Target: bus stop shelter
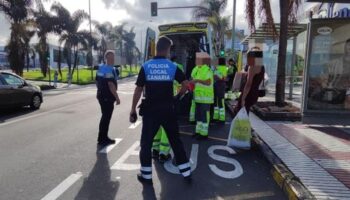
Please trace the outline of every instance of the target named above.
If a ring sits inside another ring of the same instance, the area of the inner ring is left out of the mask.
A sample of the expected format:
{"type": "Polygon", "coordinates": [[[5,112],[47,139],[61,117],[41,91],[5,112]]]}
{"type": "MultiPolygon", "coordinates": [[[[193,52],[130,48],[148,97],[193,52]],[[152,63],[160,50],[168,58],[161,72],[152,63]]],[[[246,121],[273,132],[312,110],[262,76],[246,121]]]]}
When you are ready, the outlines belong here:
{"type": "MultiPolygon", "coordinates": [[[[293,67],[296,62],[296,55],[297,37],[299,34],[307,30],[307,24],[293,24],[295,25],[290,25],[288,29],[288,39],[292,39],[293,41],[292,53],[291,68],[289,80],[290,80],[289,93],[289,99],[293,99],[293,84],[294,76],[293,67]]],[[[272,30],[270,26],[265,23],[264,23],[256,30],[245,38],[240,42],[245,46],[249,46],[250,42],[254,41],[256,43],[265,43],[266,40],[273,40],[277,42],[278,42],[278,36],[274,35],[272,30]]],[[[280,24],[276,23],[275,25],[277,33],[279,33],[280,29],[280,24]]]]}

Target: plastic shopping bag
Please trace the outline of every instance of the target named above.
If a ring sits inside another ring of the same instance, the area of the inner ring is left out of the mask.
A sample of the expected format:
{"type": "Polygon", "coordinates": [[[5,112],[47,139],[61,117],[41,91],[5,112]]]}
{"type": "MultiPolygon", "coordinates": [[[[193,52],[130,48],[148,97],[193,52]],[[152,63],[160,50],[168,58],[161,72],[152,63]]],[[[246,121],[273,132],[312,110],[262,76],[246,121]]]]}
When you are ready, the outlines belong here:
{"type": "Polygon", "coordinates": [[[234,119],[232,121],[228,138],[227,145],[228,146],[233,147],[246,149],[250,149],[251,145],[251,140],[252,136],[251,131],[251,126],[247,112],[245,108],[242,108],[238,113],[234,119]]]}

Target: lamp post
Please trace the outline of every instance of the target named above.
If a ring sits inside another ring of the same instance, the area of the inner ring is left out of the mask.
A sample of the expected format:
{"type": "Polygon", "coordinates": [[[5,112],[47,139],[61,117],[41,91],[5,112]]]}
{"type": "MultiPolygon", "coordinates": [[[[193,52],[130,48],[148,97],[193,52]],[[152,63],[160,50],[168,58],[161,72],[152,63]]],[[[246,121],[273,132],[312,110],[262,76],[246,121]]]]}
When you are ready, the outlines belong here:
{"type": "MultiPolygon", "coordinates": [[[[93,69],[94,71],[93,67],[94,69],[93,64],[93,59],[92,48],[92,44],[90,44],[89,49],[90,47],[89,52],[89,53],[91,57],[91,80],[93,80],[93,69]]],[[[89,0],[89,20],[90,36],[91,38],[90,39],[92,42],[92,34],[91,19],[91,0],[89,0]]]]}
{"type": "Polygon", "coordinates": [[[235,29],[236,13],[236,0],[233,0],[233,8],[232,23],[232,42],[231,46],[233,54],[232,53],[232,57],[234,60],[234,55],[235,39],[235,29]]]}

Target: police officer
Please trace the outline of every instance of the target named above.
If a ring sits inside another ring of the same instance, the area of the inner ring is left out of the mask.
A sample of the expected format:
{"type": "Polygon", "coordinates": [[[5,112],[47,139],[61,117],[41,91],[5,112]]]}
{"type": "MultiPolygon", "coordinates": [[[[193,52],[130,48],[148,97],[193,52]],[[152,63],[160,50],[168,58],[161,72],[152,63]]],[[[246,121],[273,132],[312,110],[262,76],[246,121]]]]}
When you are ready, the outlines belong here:
{"type": "MultiPolygon", "coordinates": [[[[153,140],[152,152],[152,156],[155,160],[159,160],[160,163],[164,163],[172,158],[171,157],[170,151],[171,149],[167,135],[163,127],[161,126],[153,140]]],[[[176,81],[175,80],[173,84],[174,96],[176,96],[181,89],[181,84],[180,84],[176,81]]],[[[172,56],[170,60],[183,72],[184,72],[184,68],[182,64],[176,63],[176,56],[172,56]]]]}
{"type": "Polygon", "coordinates": [[[114,52],[109,50],[105,54],[106,64],[100,65],[96,76],[97,90],[97,98],[99,102],[101,109],[102,115],[99,126],[98,144],[102,145],[106,145],[115,143],[115,140],[108,138],[108,131],[110,122],[114,108],[114,101],[118,106],[121,102],[117,93],[118,84],[117,86],[117,74],[114,68],[114,52]]]}
{"type": "Polygon", "coordinates": [[[173,86],[174,79],[183,85],[178,96],[184,94],[187,89],[187,82],[184,73],[180,70],[171,61],[165,58],[170,54],[170,49],[172,42],[168,37],[160,37],[156,46],[157,53],[155,57],[144,64],[139,73],[133,98],[132,106],[130,114],[130,122],[135,122],[137,117],[136,112],[136,107],[144,88],[145,88],[145,99],[141,106],[143,110],[143,123],[141,139],[140,159],[141,165],[140,173],[137,177],[141,183],[152,183],[152,151],[151,153],[153,139],[161,125],[164,128],[176,158],[176,163],[185,180],[191,180],[191,168],[182,143],[179,137],[179,129],[174,105],[173,86]]]}

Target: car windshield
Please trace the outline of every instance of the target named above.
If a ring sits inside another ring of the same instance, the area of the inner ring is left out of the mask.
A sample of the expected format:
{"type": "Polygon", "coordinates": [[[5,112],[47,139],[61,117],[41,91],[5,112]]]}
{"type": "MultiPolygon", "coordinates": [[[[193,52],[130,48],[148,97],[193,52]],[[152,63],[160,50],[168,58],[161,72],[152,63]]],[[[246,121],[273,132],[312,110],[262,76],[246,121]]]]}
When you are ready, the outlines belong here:
{"type": "Polygon", "coordinates": [[[6,83],[10,85],[18,85],[18,86],[23,84],[23,81],[19,78],[15,76],[8,74],[2,74],[2,76],[6,83]]]}

